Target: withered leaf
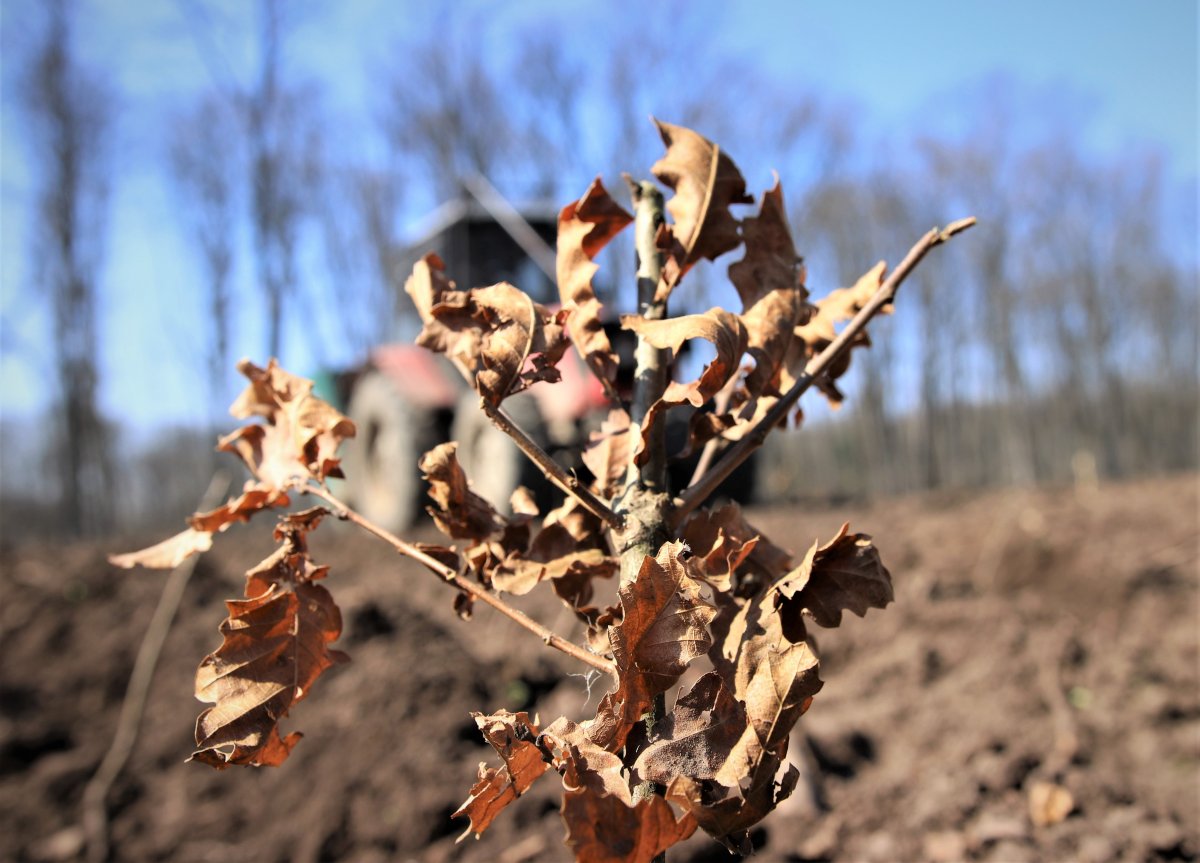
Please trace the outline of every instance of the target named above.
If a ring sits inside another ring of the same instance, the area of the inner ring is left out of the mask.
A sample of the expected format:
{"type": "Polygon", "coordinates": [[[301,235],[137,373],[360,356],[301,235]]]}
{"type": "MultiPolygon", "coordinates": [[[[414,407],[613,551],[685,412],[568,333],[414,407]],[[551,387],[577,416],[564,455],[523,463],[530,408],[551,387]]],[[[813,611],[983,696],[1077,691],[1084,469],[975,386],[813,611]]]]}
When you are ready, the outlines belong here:
{"type": "Polygon", "coordinates": [[[238,454],[256,478],[246,483],[241,493],[211,511],[194,513],[188,520],[190,529],[142,551],[110,557],[112,564],[128,568],[139,565],[155,568],[173,568],[189,556],[211,548],[211,535],[239,522],[245,522],[264,509],[287,506],[291,502],[287,490],[304,485],[309,480],[323,482],[326,478],[343,476],[335,453],[342,440],[355,435],[354,423],[312,394],[313,382],[287,373],[272,360],[264,370],[243,359],[237,367],[251,381],[229,410],[237,418],[262,417],[266,423],[248,425],[220,439],[218,449],[238,454]]]}
{"type": "Polygon", "coordinates": [[[595,477],[594,487],[597,493],[605,497],[611,497],[617,494],[624,484],[633,448],[629,415],[622,409],[613,409],[597,432],[592,432],[587,446],[582,453],[584,463],[595,477]]]}
{"type": "Polygon", "coordinates": [[[582,580],[589,585],[593,578],[611,578],[619,568],[619,563],[599,549],[586,549],[555,557],[546,561],[533,558],[522,558],[510,556],[491,572],[492,585],[495,590],[516,595],[525,595],[541,581],[567,579],[574,583],[582,580]]]}
{"type": "Polygon", "coordinates": [[[613,794],[599,794],[585,788],[564,791],[561,815],[567,829],[566,845],[572,849],[577,863],[651,863],[656,856],[695,833],[696,820],[686,813],[677,819],[671,807],[664,798],[653,794],[633,806],[613,794]]]}
{"type": "Polygon", "coordinates": [[[450,537],[479,541],[488,538],[503,527],[503,522],[490,503],[474,492],[456,456],[457,443],[448,442],[435,447],[420,458],[419,466],[430,486],[429,495],[435,504],[427,509],[441,531],[450,537]]]}
{"type": "Polygon", "coordinates": [[[737,370],[739,361],[746,348],[747,333],[738,316],[717,306],[704,313],[657,320],[647,320],[639,316],[622,316],[622,328],[631,330],[655,347],[678,351],[685,341],[698,338],[708,341],[716,347],[716,356],[705,367],[697,380],[689,383],[671,382],[664,395],[663,401],[672,404],[690,403],[699,408],[717,393],[737,370]]]}
{"type": "Polygon", "coordinates": [[[345,655],[328,647],[341,633],[341,615],[327,589],[311,582],[312,565],[305,550],[285,547],[282,555],[278,552],[248,574],[247,599],[226,602],[230,617],[222,624],[223,644],[200,664],[196,679],[196,698],[214,705],[201,713],[196,726],[197,749],[191,758],[221,769],[231,765],[279,765],[300,737],[296,732],[280,739],[277,724],[297,702],[306,697],[314,682],[327,668],[346,659],[345,655]]]}
{"type": "Polygon", "coordinates": [[[745,711],[733,697],[716,671],[703,675],[686,694],[680,697],[672,711],[656,727],[657,740],[641,752],[634,764],[637,781],[648,780],[667,786],[676,777],[682,775],[698,780],[715,780],[748,727],[745,711]]]}
{"type": "Polygon", "coordinates": [[[468,829],[459,837],[459,841],[472,833],[478,836],[486,829],[503,808],[525,792],[549,767],[534,741],[538,734],[538,729],[525,712],[515,713],[501,711],[493,715],[472,714],[484,737],[503,759],[504,765],[496,770],[481,762],[478,781],[471,790],[468,798],[450,817],[467,817],[471,820],[468,829]]]}
{"type": "MultiPolygon", "coordinates": [[[[819,660],[811,644],[804,641],[793,643],[785,637],[780,616],[767,608],[768,603],[757,601],[746,604],[744,626],[737,624],[730,629],[729,639],[741,636],[736,658],[734,685],[734,696],[743,703],[762,752],[785,751],[788,735],[823,684],[819,677],[819,660]]],[[[749,769],[754,770],[762,756],[751,748],[746,749],[749,769]]],[[[740,777],[746,775],[738,766],[730,765],[740,777]]]]}
{"type": "Polygon", "coordinates": [[[212,532],[189,528],[157,544],[136,552],[108,555],[108,561],[115,566],[128,569],[139,566],[155,569],[173,569],[192,555],[206,551],[212,547],[212,532]]]}
{"type": "Polygon", "coordinates": [[[493,405],[539,381],[558,381],[561,375],[555,367],[568,346],[563,325],[567,311],[551,312],[531,300],[524,292],[506,282],[465,291],[455,289],[454,284],[445,278],[443,262],[434,254],[428,254],[417,263],[405,286],[425,324],[416,342],[434,352],[446,354],[463,372],[479,393],[493,405]]]}
{"type": "Polygon", "coordinates": [[[572,341],[591,369],[602,381],[615,382],[618,360],[601,323],[601,306],[593,289],[592,280],[599,266],[593,261],[610,240],[632,221],[632,217],[613,200],[597,177],[580,199],[563,208],[558,218],[557,252],[557,279],[562,305],[571,312],[567,323],[572,341]]]}
{"type": "Polygon", "coordinates": [[[731,852],[748,856],[752,851],[747,830],[759,822],[792,793],[799,778],[799,771],[790,764],[778,783],[774,777],[782,763],[780,757],[769,755],[755,775],[747,790],[710,783],[702,783],[686,776],[678,776],[667,788],[666,799],[678,805],[695,818],[701,829],[721,842],[731,852]]]}
{"type": "Polygon", "coordinates": [[[745,560],[750,557],[759,543],[761,538],[745,520],[738,504],[728,504],[715,510],[702,509],[693,514],[684,525],[680,534],[698,561],[698,570],[706,582],[718,590],[726,591],[732,588],[731,580],[733,575],[745,560]]]}
{"type": "Polygon", "coordinates": [[[773,587],[780,614],[789,633],[804,631],[800,612],[807,611],[818,625],[834,628],[840,624],[844,608],[863,618],[869,608],[883,608],[894,599],[891,577],[869,536],[848,533],[849,525],[844,523],[838,534],[824,546],[814,543],[799,566],[781,578],[773,587]]]}
{"type": "Polygon", "coordinates": [[[779,371],[786,358],[795,327],[802,322],[801,315],[807,311],[802,260],[797,254],[791,236],[779,181],[764,194],[759,215],[745,219],[742,228],[746,251],[744,258],[729,267],[729,275],[741,298],[743,309],[741,317],[748,334],[748,350],[756,365],[745,381],[746,390],[752,397],[779,393],[779,371]]]}
{"type": "Polygon", "coordinates": [[[665,691],[679,678],[691,660],[706,653],[713,643],[707,627],[716,610],[700,595],[699,582],[691,576],[680,554],[684,551],[682,542],[665,543],[655,558],[647,556],[637,574],[618,589],[624,618],[608,630],[618,680],[617,688],[603,698],[589,735],[601,746],[612,751],[622,744],[630,726],[639,719],[655,695],[665,691]]]}
{"type": "Polygon", "coordinates": [[[730,205],[751,203],[753,199],[746,194],[745,181],[733,161],[716,145],[691,129],[654,120],[667,149],[665,155],[651,167],[652,173],[675,192],[666,205],[675,223],[670,228],[671,239],[656,300],[664,299],[693,264],[702,258],[713,259],[739,245],[738,221],[729,210],[730,205]]]}
{"type": "Polygon", "coordinates": [[[554,764],[562,776],[564,788],[570,790],[586,790],[596,794],[612,795],[632,806],[632,796],[628,782],[624,774],[625,766],[619,756],[600,747],[589,737],[585,729],[565,717],[561,717],[543,731],[540,741],[551,753],[554,764]]]}
{"type": "MultiPolygon", "coordinates": [[[[783,386],[785,390],[802,373],[807,362],[826,348],[836,337],[837,325],[849,320],[868,302],[882,284],[886,271],[886,264],[881,260],[851,287],[837,289],[810,307],[808,321],[794,330],[794,338],[783,373],[783,386]]],[[[834,406],[844,401],[844,396],[836,385],[836,380],[846,373],[849,367],[852,353],[856,348],[870,346],[868,331],[864,328],[852,341],[850,347],[816,382],[817,386],[834,406]]],[[[887,307],[882,312],[891,312],[887,307]]]]}
{"type": "Polygon", "coordinates": [[[238,368],[251,382],[229,409],[236,418],[262,417],[266,423],[249,425],[221,439],[218,449],[238,454],[266,490],[282,490],[298,486],[310,479],[322,482],[329,477],[343,477],[336,451],[342,440],[356,435],[353,423],[326,403],[312,394],[313,383],[282,370],[273,358],[264,370],[245,359],[238,363],[238,368]]]}
{"type": "Polygon", "coordinates": [[[716,355],[704,368],[696,380],[688,382],[670,381],[661,399],[651,406],[634,450],[636,464],[642,465],[648,456],[646,432],[656,424],[659,414],[674,406],[689,403],[699,408],[715,395],[738,370],[738,363],[746,348],[747,334],[738,316],[723,309],[714,308],[702,314],[688,315],[660,320],[647,320],[639,316],[622,316],[622,327],[633,331],[653,346],[677,351],[684,342],[698,337],[710,342],[716,347],[716,355]]]}
{"type": "Polygon", "coordinates": [[[194,529],[213,533],[222,531],[237,522],[248,522],[253,515],[267,508],[287,506],[290,502],[289,496],[283,490],[268,488],[263,484],[248,480],[243,489],[243,493],[237,497],[228,500],[218,508],[205,513],[196,513],[189,517],[188,522],[194,529]]]}

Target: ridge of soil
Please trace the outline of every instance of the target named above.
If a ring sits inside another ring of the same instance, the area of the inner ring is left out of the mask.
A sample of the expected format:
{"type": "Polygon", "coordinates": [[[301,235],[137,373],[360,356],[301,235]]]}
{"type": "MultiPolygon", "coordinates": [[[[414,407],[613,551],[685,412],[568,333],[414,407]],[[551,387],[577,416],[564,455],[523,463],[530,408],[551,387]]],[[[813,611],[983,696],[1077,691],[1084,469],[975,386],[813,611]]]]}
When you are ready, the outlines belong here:
{"type": "MultiPolygon", "coordinates": [[[[895,605],[819,635],[825,686],[798,727],[789,757],[804,768],[807,780],[754,834],[760,861],[877,860],[1131,861],[1196,859],[1200,853],[1200,593],[1197,476],[1152,478],[1093,490],[1006,490],[977,495],[937,493],[844,508],[793,506],[750,508],[747,517],[775,541],[801,554],[814,539],[829,539],[843,521],[872,535],[896,581],[895,605]],[[1029,812],[1034,785],[1051,782],[1070,791],[1074,811],[1059,823],[1037,827],[1029,812]]],[[[580,715],[591,692],[581,670],[485,607],[464,623],[451,610],[452,591],[379,544],[341,527],[313,536],[313,559],[333,566],[327,584],[343,611],[349,664],[329,671],[283,725],[307,735],[281,769],[215,771],[186,763],[199,704],[191,694],[195,667],[218,643],[223,599],[238,596],[244,571],[272,551],[268,521],[221,537],[199,564],[161,657],[134,756],[109,794],[114,861],[567,861],[552,775],[505,811],[481,840],[454,841],[466,823],[449,819],[473,782],[478,762],[491,759],[468,712],[526,709],[548,721],[561,713],[580,715]]],[[[104,553],[138,546],[134,541],[6,547],[0,556],[0,860],[81,860],[81,792],[109,746],[132,663],[162,586],[163,574],[112,570],[104,553]]],[[[571,614],[545,592],[527,598],[526,608],[559,632],[577,634],[571,614]]],[[[672,863],[732,860],[724,850],[700,834],[669,853],[672,863]]],[[[425,526],[413,538],[436,540],[425,526]]]]}

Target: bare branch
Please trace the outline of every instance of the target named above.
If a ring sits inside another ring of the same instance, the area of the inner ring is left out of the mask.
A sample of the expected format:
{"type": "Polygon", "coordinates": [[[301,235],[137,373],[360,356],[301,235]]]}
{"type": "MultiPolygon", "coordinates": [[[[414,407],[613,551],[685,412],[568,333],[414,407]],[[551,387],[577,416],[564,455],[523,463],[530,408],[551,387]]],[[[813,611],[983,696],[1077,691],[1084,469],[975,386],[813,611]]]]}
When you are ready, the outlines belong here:
{"type": "Polygon", "coordinates": [[[480,398],[480,407],[497,428],[509,436],[523,453],[559,488],[573,497],[590,512],[598,517],[614,530],[622,530],[624,520],[574,476],[570,475],[556,462],[522,429],[500,408],[491,404],[487,399],[480,398]]]}
{"type": "Polygon", "coordinates": [[[944,229],[933,228],[919,240],[866,304],[826,349],[811,360],[790,390],[756,424],[745,436],[730,448],[716,464],[698,481],[689,486],[675,502],[670,518],[673,527],[710,496],[719,485],[764,442],[770,431],[779,425],[800,398],[824,372],[849,346],[854,338],[884,306],[893,300],[900,285],[930,250],[975,224],[975,217],[969,217],[951,223],[944,229]]]}
{"type": "Polygon", "coordinates": [[[607,674],[615,675],[615,668],[611,662],[582,648],[552,631],[505,602],[489,590],[460,577],[454,569],[352,510],[325,488],[317,485],[310,485],[305,488],[306,492],[325,501],[333,507],[337,517],[349,521],[388,543],[399,553],[417,561],[454,588],[488,605],[539,637],[545,645],[554,648],[579,661],[607,674]]]}

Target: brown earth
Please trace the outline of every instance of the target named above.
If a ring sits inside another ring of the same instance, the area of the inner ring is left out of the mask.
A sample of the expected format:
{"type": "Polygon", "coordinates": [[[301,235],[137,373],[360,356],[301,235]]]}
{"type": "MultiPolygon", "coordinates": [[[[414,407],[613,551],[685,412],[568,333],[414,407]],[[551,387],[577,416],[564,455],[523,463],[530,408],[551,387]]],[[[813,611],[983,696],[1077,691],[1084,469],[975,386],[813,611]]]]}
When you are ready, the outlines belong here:
{"type": "MultiPolygon", "coordinates": [[[[1184,475],[1092,490],[918,496],[850,509],[783,507],[753,510],[750,519],[779,543],[800,551],[818,537],[829,538],[843,519],[874,536],[896,580],[896,604],[821,635],[823,688],[793,741],[792,758],[805,767],[808,781],[755,833],[759,860],[1195,860],[1200,852],[1200,631],[1197,478],[1184,475]],[[1036,827],[1029,812],[1034,787],[1050,781],[1068,790],[1075,805],[1062,822],[1036,827]]],[[[488,756],[467,711],[503,708],[579,715],[589,694],[580,670],[485,608],[466,623],[452,615],[449,591],[421,570],[340,526],[314,539],[314,557],[334,566],[328,585],[345,613],[344,647],[354,661],[329,673],[284,724],[307,734],[282,769],[221,771],[186,763],[198,703],[191,696],[195,665],[218,644],[223,598],[237,596],[243,571],[272,550],[266,524],[221,539],[199,564],[161,657],[135,754],[110,793],[112,859],[138,861],[556,861],[566,859],[552,776],[507,810],[480,841],[453,842],[464,825],[448,818],[473,782],[477,763],[488,756]]],[[[0,560],[0,860],[81,859],[81,791],[109,746],[135,654],[164,582],[160,573],[114,571],[103,561],[114,544],[5,548],[0,560]]],[[[670,853],[672,862],[733,859],[707,838],[697,837],[670,853]]],[[[548,596],[527,605],[560,632],[572,630],[571,616],[548,596]]]]}

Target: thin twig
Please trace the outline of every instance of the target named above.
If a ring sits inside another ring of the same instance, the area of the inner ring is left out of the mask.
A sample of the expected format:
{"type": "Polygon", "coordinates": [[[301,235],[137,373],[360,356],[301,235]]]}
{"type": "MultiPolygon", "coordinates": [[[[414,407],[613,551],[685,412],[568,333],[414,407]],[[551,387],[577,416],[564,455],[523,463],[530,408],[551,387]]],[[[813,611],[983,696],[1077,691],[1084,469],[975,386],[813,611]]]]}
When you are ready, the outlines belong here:
{"type": "MultiPolygon", "coordinates": [[[[708,470],[711,465],[722,439],[718,435],[709,439],[705,445],[688,484],[690,486],[695,484],[708,470]]],[[[714,399],[714,413],[719,416],[726,411],[731,400],[738,381],[738,375],[733,375],[729,381],[717,394],[714,399]]]]}
{"type": "Polygon", "coordinates": [[[765,414],[745,436],[727,450],[720,460],[698,481],[689,486],[676,501],[671,517],[672,526],[676,528],[683,518],[708,498],[719,485],[764,442],[767,436],[787,415],[798,400],[812,385],[849,347],[853,339],[886,304],[892,301],[899,286],[929,251],[975,224],[975,217],[971,217],[950,223],[945,229],[932,229],[919,240],[866,304],[826,348],[810,361],[791,389],[765,414]]]}
{"type": "MultiPolygon", "coordinates": [[[[176,567],[165,582],[157,605],[143,637],[126,690],[113,740],[98,768],[85,787],[82,799],[82,821],[89,863],[103,863],[110,855],[106,801],[109,791],[129,758],[137,739],[153,677],[163,645],[172,625],[187,585],[200,556],[194,555],[176,567]]],[[[200,513],[212,509],[225,496],[231,481],[228,474],[219,470],[213,477],[198,506],[200,513]]]]}
{"type": "Polygon", "coordinates": [[[611,662],[582,648],[552,631],[505,602],[489,590],[460,577],[455,569],[438,560],[414,545],[403,540],[348,507],[325,488],[309,484],[304,491],[330,503],[337,517],[349,521],[386,542],[401,554],[416,560],[452,587],[490,606],[539,637],[544,644],[560,651],[600,671],[614,675],[615,667],[611,662]]]}
{"type": "Polygon", "coordinates": [[[570,475],[556,462],[522,429],[500,408],[481,397],[480,402],[481,409],[498,428],[512,439],[517,446],[541,471],[548,479],[616,531],[622,530],[624,520],[574,476],[570,475]]]}

